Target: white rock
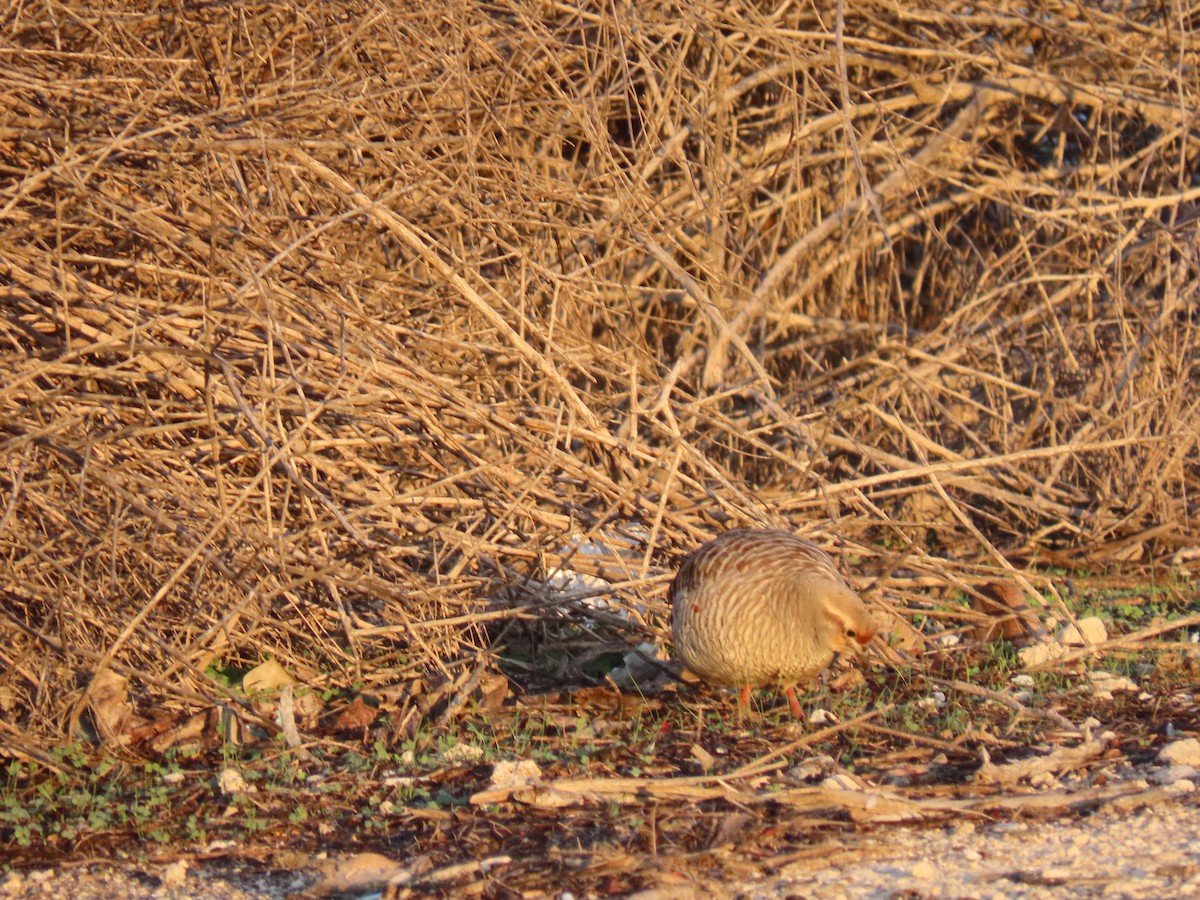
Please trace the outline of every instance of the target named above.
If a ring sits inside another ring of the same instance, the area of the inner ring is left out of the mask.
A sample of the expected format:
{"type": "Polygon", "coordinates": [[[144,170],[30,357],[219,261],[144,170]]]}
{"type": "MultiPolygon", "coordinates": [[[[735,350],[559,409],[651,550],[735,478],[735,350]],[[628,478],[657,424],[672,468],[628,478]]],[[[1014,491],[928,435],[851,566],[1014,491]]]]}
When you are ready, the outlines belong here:
{"type": "Polygon", "coordinates": [[[818,777],[828,776],[836,770],[837,762],[829,755],[818,755],[803,760],[791,769],[788,774],[798,780],[812,780],[818,777]]]}
{"type": "Polygon", "coordinates": [[[938,873],[936,868],[929,860],[921,860],[913,865],[911,871],[911,877],[923,880],[930,880],[936,877],[938,873]]]}
{"type": "Polygon", "coordinates": [[[1040,772],[1032,775],[1029,780],[1031,787],[1041,790],[1046,790],[1061,787],[1061,784],[1055,776],[1048,772],[1040,772]]]}
{"type": "Polygon", "coordinates": [[[1060,642],[1074,646],[1082,646],[1100,644],[1107,640],[1107,631],[1103,621],[1096,617],[1087,617],[1077,620],[1078,627],[1074,624],[1068,624],[1061,629],[1057,637],[1060,642]]]}
{"type": "Polygon", "coordinates": [[[535,783],[541,778],[541,771],[535,761],[528,759],[516,760],[505,760],[497,762],[493,768],[490,780],[493,786],[498,788],[527,786],[535,783]]]}
{"type": "Polygon", "coordinates": [[[1059,658],[1067,652],[1067,648],[1062,644],[1056,641],[1045,641],[1018,650],[1018,655],[1023,665],[1029,667],[1050,661],[1059,658]]]}
{"type": "Polygon", "coordinates": [[[1195,781],[1200,773],[1193,767],[1189,765],[1170,765],[1158,769],[1149,774],[1149,780],[1159,785],[1170,785],[1183,780],[1195,781]]]}
{"type": "Polygon", "coordinates": [[[441,762],[448,764],[475,764],[483,759],[485,752],[482,747],[470,744],[457,743],[440,754],[441,762]]]}
{"type": "Polygon", "coordinates": [[[168,887],[179,887],[186,881],[189,863],[186,859],[179,859],[167,866],[162,872],[161,878],[164,885],[168,887]]]}
{"type": "Polygon", "coordinates": [[[1139,690],[1138,686],[1126,677],[1101,670],[1088,672],[1088,677],[1092,683],[1092,690],[1094,694],[1108,693],[1110,700],[1112,693],[1119,691],[1134,692],[1139,690]]]}
{"type": "Polygon", "coordinates": [[[1189,738],[1175,741],[1164,746],[1158,755],[1158,759],[1162,764],[1200,767],[1200,739],[1189,738]]]}
{"type": "Polygon", "coordinates": [[[1030,675],[1022,673],[1012,676],[1010,680],[1014,685],[1025,688],[1033,688],[1035,685],[1035,679],[1030,675]]]}
{"type": "Polygon", "coordinates": [[[229,795],[235,795],[255,792],[258,788],[249,784],[237,769],[230,768],[224,768],[218,776],[218,784],[221,791],[229,795]]]}

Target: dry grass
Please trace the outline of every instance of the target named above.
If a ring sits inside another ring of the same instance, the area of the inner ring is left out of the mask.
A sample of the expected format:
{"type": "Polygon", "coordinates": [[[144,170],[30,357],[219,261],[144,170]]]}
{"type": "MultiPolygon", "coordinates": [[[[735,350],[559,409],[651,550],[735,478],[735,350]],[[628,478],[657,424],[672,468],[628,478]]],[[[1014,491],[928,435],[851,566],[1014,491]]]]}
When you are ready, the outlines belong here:
{"type": "Polygon", "coordinates": [[[130,674],[155,703],[191,703],[216,691],[204,668],[274,657],[338,686],[469,668],[506,620],[541,615],[539,581],[595,534],[630,536],[623,570],[596,560],[652,630],[664,625],[663,578],[680,554],[728,523],[835,530],[879,598],[902,605],[937,584],[970,585],[1013,568],[1045,590],[1028,561],[1165,566],[1194,550],[1200,411],[1197,11],[1181,4],[1024,5],[853,3],[848,8],[660,1],[623,6],[514,2],[302,4],[14,4],[0,18],[0,706],[18,732],[62,736],[100,667],[130,674]]]}

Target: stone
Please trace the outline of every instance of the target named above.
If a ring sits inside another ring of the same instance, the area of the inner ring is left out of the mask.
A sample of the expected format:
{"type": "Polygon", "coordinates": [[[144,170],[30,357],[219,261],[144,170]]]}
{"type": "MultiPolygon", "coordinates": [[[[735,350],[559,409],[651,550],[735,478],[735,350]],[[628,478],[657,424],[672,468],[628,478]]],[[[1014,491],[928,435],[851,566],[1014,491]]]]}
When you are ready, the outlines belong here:
{"type": "Polygon", "coordinates": [[[501,760],[494,765],[490,780],[493,787],[500,788],[525,786],[537,783],[541,777],[541,771],[535,761],[528,759],[520,760],[501,760]]]}
{"type": "Polygon", "coordinates": [[[474,744],[456,743],[440,754],[440,760],[444,763],[450,765],[473,765],[478,763],[483,759],[485,752],[483,748],[474,744]]]}
{"type": "Polygon", "coordinates": [[[1162,748],[1158,755],[1158,760],[1162,763],[1169,765],[1189,766],[1200,769],[1200,739],[1188,738],[1171,742],[1162,748]]]}
{"type": "Polygon", "coordinates": [[[1032,667],[1059,658],[1065,654],[1067,648],[1062,644],[1056,641],[1041,642],[1018,650],[1018,655],[1023,665],[1027,667],[1032,667]]]}
{"type": "Polygon", "coordinates": [[[1084,646],[1100,644],[1107,640],[1107,630],[1102,620],[1093,616],[1077,620],[1077,624],[1068,624],[1061,629],[1057,636],[1061,643],[1073,646],[1084,646]]]}
{"type": "Polygon", "coordinates": [[[1149,774],[1149,781],[1162,786],[1174,784],[1181,781],[1195,781],[1200,773],[1197,769],[1189,765],[1169,765],[1157,769],[1149,774]]]}
{"type": "Polygon", "coordinates": [[[1122,691],[1127,692],[1135,692],[1139,690],[1138,686],[1127,677],[1101,670],[1088,672],[1088,677],[1092,684],[1093,693],[1107,692],[1111,695],[1114,692],[1122,691]]]}
{"type": "Polygon", "coordinates": [[[929,860],[921,860],[913,865],[911,871],[911,877],[923,880],[933,880],[937,875],[937,869],[929,860]]]}

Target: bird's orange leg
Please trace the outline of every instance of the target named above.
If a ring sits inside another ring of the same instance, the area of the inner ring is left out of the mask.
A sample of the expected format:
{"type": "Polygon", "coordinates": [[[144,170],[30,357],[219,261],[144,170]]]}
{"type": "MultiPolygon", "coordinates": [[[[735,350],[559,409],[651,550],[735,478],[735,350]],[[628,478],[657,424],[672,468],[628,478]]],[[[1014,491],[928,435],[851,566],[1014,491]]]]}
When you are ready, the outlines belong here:
{"type": "Polygon", "coordinates": [[[751,690],[750,686],[746,685],[741,688],[738,701],[739,713],[744,713],[749,712],[750,708],[751,690]]]}
{"type": "Polygon", "coordinates": [[[785,693],[791,711],[794,718],[798,720],[803,720],[806,718],[803,710],[795,695],[795,691],[793,686],[786,686],[785,693]]]}

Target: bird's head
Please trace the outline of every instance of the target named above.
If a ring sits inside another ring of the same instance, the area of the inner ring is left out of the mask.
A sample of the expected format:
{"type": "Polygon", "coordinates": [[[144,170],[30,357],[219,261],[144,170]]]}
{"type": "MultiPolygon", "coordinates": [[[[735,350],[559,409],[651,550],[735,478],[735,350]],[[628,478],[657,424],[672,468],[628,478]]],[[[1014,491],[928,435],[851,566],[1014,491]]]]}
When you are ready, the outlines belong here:
{"type": "Polygon", "coordinates": [[[873,639],[875,631],[874,624],[865,606],[857,594],[847,588],[840,587],[825,594],[822,613],[827,629],[826,633],[832,649],[838,652],[864,647],[873,639]]]}

